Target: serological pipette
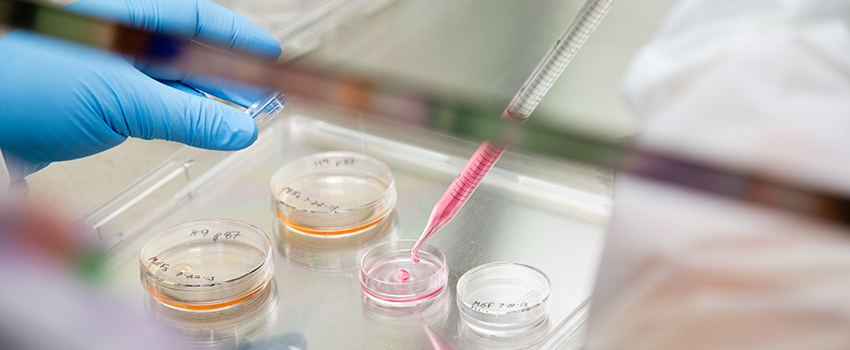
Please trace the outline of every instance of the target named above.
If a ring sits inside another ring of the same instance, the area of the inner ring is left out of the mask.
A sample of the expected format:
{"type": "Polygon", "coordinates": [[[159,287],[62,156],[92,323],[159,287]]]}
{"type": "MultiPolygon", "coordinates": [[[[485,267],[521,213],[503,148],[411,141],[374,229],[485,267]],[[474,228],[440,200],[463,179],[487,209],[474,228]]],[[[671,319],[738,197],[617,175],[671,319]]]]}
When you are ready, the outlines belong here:
{"type": "MultiPolygon", "coordinates": [[[[544,57],[502,114],[503,119],[526,121],[583,44],[614,3],[614,0],[588,0],[571,23],[557,40],[544,57]]],[[[412,261],[416,263],[420,261],[418,251],[425,242],[429,238],[452,220],[508,146],[498,145],[486,140],[474,154],[434,207],[428,222],[422,234],[410,252],[412,261]]]]}

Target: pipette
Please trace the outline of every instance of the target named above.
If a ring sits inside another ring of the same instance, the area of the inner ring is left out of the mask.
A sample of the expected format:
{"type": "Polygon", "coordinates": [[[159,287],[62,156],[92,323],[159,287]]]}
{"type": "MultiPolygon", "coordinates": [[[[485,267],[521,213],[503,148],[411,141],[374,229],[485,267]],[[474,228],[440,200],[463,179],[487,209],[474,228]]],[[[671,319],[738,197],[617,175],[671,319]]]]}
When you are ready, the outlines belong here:
{"type": "MultiPolygon", "coordinates": [[[[571,60],[614,3],[614,0],[588,0],[579,12],[573,22],[569,25],[544,57],[502,114],[503,119],[525,121],[535,109],[571,60]]],[[[452,220],[508,146],[497,145],[486,140],[474,154],[434,207],[428,222],[422,234],[410,252],[412,261],[416,263],[420,261],[418,251],[425,242],[429,238],[452,220]]]]}

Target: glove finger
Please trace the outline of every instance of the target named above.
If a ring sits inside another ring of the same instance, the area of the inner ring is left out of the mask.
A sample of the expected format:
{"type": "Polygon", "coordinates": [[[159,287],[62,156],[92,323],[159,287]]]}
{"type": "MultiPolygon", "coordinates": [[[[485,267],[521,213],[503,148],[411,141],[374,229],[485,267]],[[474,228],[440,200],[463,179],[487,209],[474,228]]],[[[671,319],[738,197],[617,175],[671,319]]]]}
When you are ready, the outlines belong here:
{"type": "Polygon", "coordinates": [[[112,0],[81,0],[64,8],[69,11],[129,25],[144,30],[186,39],[193,39],[210,46],[231,51],[252,53],[275,59],[280,56],[281,50],[279,42],[262,29],[246,18],[222,6],[206,0],[126,0],[122,1],[112,0]]]}
{"type": "Polygon", "coordinates": [[[114,100],[110,86],[128,86],[124,80],[114,80],[125,71],[132,71],[138,76],[144,76],[128,65],[126,61],[112,54],[19,29],[12,32],[0,39],[0,78],[0,104],[0,147],[5,152],[14,153],[31,164],[38,164],[80,158],[104,151],[123,142],[127,137],[115,133],[103,116],[113,113],[109,109],[114,100]]]}
{"type": "Polygon", "coordinates": [[[270,93],[272,89],[252,85],[225,79],[193,74],[190,72],[183,81],[185,84],[219,98],[233,102],[243,107],[247,108],[260,99],[270,93]]]}
{"type": "Polygon", "coordinates": [[[190,86],[179,81],[156,79],[159,82],[165,85],[178,90],[186,93],[204,98],[207,98],[204,93],[190,86]]]}
{"type": "MultiPolygon", "coordinates": [[[[81,0],[64,8],[70,11],[98,17],[161,33],[165,32],[187,39],[193,38],[199,41],[216,47],[258,53],[275,59],[280,53],[280,45],[275,39],[245,18],[221,6],[206,0],[81,0]]],[[[131,58],[127,59],[137,68],[149,76],[161,81],[167,80],[180,82],[194,89],[201,90],[219,98],[231,101],[246,108],[268,93],[269,89],[238,83],[232,81],[195,75],[184,69],[155,64],[144,58],[131,58]]],[[[193,93],[185,89],[179,89],[186,92],[193,93]]]]}
{"type": "Polygon", "coordinates": [[[247,52],[258,54],[273,59],[277,59],[281,53],[280,43],[268,33],[243,16],[237,14],[222,6],[207,0],[197,0],[197,16],[198,20],[195,39],[205,44],[230,51],[247,52]]]}
{"type": "Polygon", "coordinates": [[[238,150],[251,145],[256,139],[258,131],[255,123],[246,113],[207,98],[175,90],[143,75],[142,77],[148,81],[139,81],[126,91],[121,92],[124,119],[122,123],[112,123],[113,127],[119,134],[146,139],[161,139],[183,143],[195,147],[216,150],[238,150]]]}
{"type": "Polygon", "coordinates": [[[196,74],[171,67],[159,65],[153,63],[145,62],[143,67],[136,66],[146,74],[162,82],[169,81],[178,82],[182,84],[184,88],[202,91],[218,98],[230,101],[246,108],[250,106],[264,96],[272,91],[272,89],[243,83],[231,80],[204,75],[196,74]]]}

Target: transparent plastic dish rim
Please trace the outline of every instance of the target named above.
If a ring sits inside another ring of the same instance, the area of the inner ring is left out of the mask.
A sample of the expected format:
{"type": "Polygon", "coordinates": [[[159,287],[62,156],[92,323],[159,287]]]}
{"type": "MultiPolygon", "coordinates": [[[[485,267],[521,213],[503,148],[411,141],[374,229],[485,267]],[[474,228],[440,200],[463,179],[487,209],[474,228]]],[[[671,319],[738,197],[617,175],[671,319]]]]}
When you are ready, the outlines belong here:
{"type": "Polygon", "coordinates": [[[500,261],[480,265],[469,270],[461,276],[457,283],[457,296],[458,303],[463,305],[467,310],[474,310],[471,303],[468,302],[463,294],[466,281],[472,277],[477,273],[483,270],[496,267],[517,266],[528,269],[535,273],[539,274],[544,280],[546,284],[546,289],[545,293],[538,303],[530,306],[527,308],[534,308],[544,303],[549,299],[551,292],[551,281],[545,273],[539,269],[523,263],[500,261]]]}
{"type": "MultiPolygon", "coordinates": [[[[360,264],[361,276],[367,277],[371,280],[375,280],[385,285],[391,285],[395,286],[400,285],[410,285],[427,284],[434,276],[438,276],[442,272],[447,272],[446,258],[442,250],[428,243],[423,243],[423,248],[426,247],[432,248],[440,253],[437,257],[441,263],[440,269],[426,279],[413,282],[386,282],[378,280],[366,273],[363,267],[366,257],[375,249],[382,246],[400,242],[409,243],[411,247],[415,244],[416,240],[408,239],[402,239],[400,240],[395,240],[381,243],[370,248],[365,252],[361,258],[360,264]]],[[[361,280],[361,283],[366,282],[361,280]]],[[[390,251],[384,252],[389,253],[390,251]]]]}
{"type": "Polygon", "coordinates": [[[270,265],[273,258],[271,241],[263,231],[256,227],[250,224],[235,220],[223,219],[203,219],[183,223],[169,227],[156,235],[145,244],[140,252],[139,262],[143,272],[150,278],[156,281],[155,283],[161,286],[184,291],[187,289],[193,290],[221,288],[236,282],[241,282],[253,275],[263,267],[270,265]],[[146,267],[146,253],[150,245],[162,238],[162,236],[173,233],[175,230],[185,226],[203,224],[214,224],[223,223],[244,226],[253,230],[262,237],[263,245],[263,250],[265,257],[263,261],[249,271],[237,277],[224,281],[216,282],[198,287],[175,283],[161,280],[152,274],[146,267]]]}
{"type": "Polygon", "coordinates": [[[276,170],[271,179],[270,185],[275,202],[284,205],[292,210],[306,213],[319,214],[331,214],[344,213],[371,209],[379,205],[388,198],[388,197],[395,189],[395,179],[389,168],[385,163],[366,155],[354,152],[340,151],[332,151],[328,152],[316,153],[298,158],[287,163],[277,170],[276,170]],[[380,196],[374,200],[355,208],[342,209],[331,211],[324,211],[308,209],[299,209],[283,202],[279,197],[280,191],[275,188],[275,180],[284,176],[281,173],[284,168],[306,159],[315,157],[320,155],[327,155],[331,156],[340,155],[354,156],[366,159],[377,163],[390,174],[390,181],[385,192],[380,196]]]}

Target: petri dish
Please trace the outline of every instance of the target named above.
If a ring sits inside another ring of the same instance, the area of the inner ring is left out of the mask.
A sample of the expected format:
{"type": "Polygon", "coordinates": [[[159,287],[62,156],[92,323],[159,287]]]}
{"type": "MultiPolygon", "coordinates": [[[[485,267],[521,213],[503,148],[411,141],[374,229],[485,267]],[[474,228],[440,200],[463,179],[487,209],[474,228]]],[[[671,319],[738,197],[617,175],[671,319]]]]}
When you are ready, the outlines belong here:
{"type": "Polygon", "coordinates": [[[387,165],[366,155],[350,152],[327,152],[315,154],[297,159],[285,165],[276,171],[271,180],[271,188],[273,200],[273,209],[279,220],[289,229],[299,234],[330,237],[340,237],[360,234],[368,231],[385,229],[387,219],[396,205],[396,190],[393,175],[387,165]]]}
{"type": "Polygon", "coordinates": [[[251,299],[263,291],[272,277],[274,266],[271,242],[263,231],[246,223],[222,219],[211,219],[190,222],[172,227],[158,234],[143,247],[140,254],[140,264],[142,284],[157,301],[172,308],[195,311],[211,311],[231,307],[251,299]]]}
{"type": "Polygon", "coordinates": [[[510,337],[528,334],[541,334],[540,329],[548,329],[548,319],[551,283],[548,277],[539,269],[520,263],[496,262],[476,267],[468,271],[457,282],[457,303],[460,310],[461,320],[468,329],[475,333],[498,337],[510,337]]]}
{"type": "Polygon", "coordinates": [[[420,250],[421,261],[417,264],[412,262],[410,258],[410,250],[415,245],[415,240],[397,240],[379,244],[365,253],[361,259],[360,280],[363,291],[370,300],[385,306],[410,306],[428,302],[440,296],[446,288],[448,276],[448,271],[444,254],[436,247],[426,243],[420,250]]]}

